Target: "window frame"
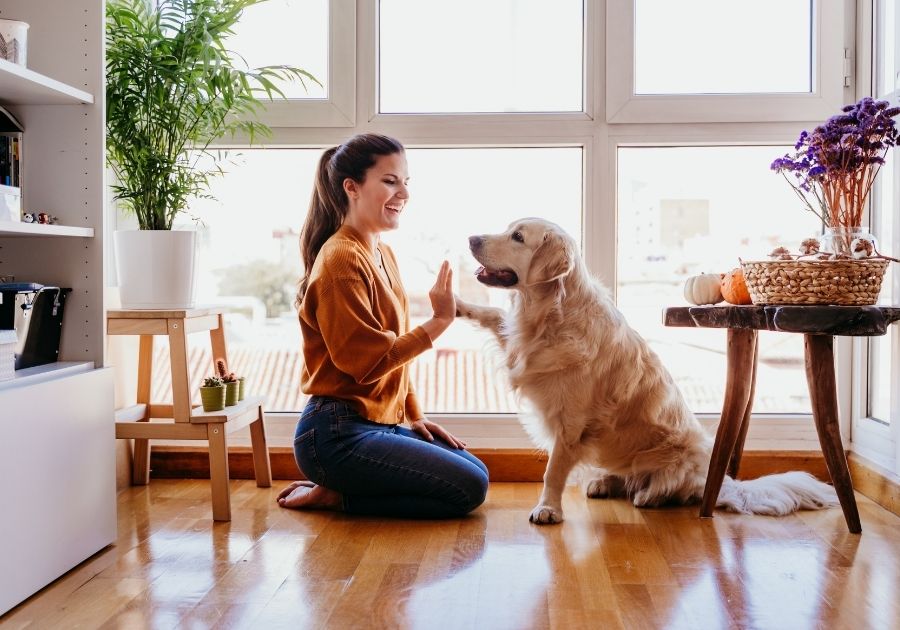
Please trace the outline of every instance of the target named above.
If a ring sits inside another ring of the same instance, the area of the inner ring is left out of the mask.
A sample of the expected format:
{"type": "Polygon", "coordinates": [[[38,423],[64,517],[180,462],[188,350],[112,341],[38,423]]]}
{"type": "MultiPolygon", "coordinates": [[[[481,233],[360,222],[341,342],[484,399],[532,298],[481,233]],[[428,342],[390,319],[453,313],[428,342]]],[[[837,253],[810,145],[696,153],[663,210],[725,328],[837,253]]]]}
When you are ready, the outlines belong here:
{"type": "MultiPolygon", "coordinates": [[[[330,0],[331,56],[329,61],[330,95],[335,96],[335,73],[352,84],[332,105],[318,111],[302,100],[276,109],[271,105],[262,119],[274,129],[265,146],[284,148],[320,148],[337,144],[356,133],[375,132],[397,136],[410,148],[529,147],[577,146],[583,149],[583,184],[582,249],[589,269],[614,290],[616,283],[616,153],[618,146],[669,146],[792,143],[803,125],[817,124],[826,109],[829,116],[843,104],[843,91],[827,109],[822,99],[798,98],[790,118],[773,116],[759,108],[758,98],[747,108],[749,120],[736,120],[721,115],[722,99],[702,106],[702,119],[666,115],[672,107],[659,102],[638,117],[620,111],[611,94],[623,94],[626,78],[608,63],[616,48],[602,42],[613,27],[608,17],[626,0],[584,1],[583,111],[579,113],[439,114],[382,114],[378,112],[378,2],[355,3],[351,0],[330,0]],[[339,40],[345,48],[337,50],[339,40]]],[[[475,448],[534,448],[513,414],[429,414],[475,448]]],[[[747,449],[816,450],[820,449],[811,414],[795,415],[756,414],[747,441],[747,449]]],[[[849,424],[851,401],[851,346],[848,339],[838,338],[836,347],[841,418],[849,424]]],[[[268,422],[286,427],[288,434],[300,415],[296,413],[267,413],[268,422]]],[[[844,50],[846,31],[828,21],[826,31],[833,40],[827,48],[844,50]]],[[[719,414],[698,414],[699,422],[714,432],[719,414]]],[[[244,138],[216,143],[218,148],[250,148],[244,138]]],[[[846,17],[836,10],[830,19],[837,17],[839,27],[846,17]]],[[[842,11],[854,1],[839,2],[842,11]]],[[[614,34],[620,47],[621,34],[614,34]]],[[[137,361],[122,361],[123,367],[137,361]]]]}
{"type": "Polygon", "coordinates": [[[328,0],[328,19],[329,23],[327,99],[292,99],[264,103],[260,113],[260,121],[273,128],[284,127],[353,127],[356,122],[356,40],[356,4],[354,0],[328,0]]]}
{"type": "MultiPolygon", "coordinates": [[[[895,322],[892,326],[895,332],[893,344],[885,349],[891,352],[889,423],[870,415],[870,389],[869,374],[872,367],[872,345],[875,339],[864,338],[854,339],[853,378],[853,404],[850,448],[855,453],[895,473],[900,472],[900,324],[895,322]]],[[[878,53],[880,8],[885,0],[877,0],[873,3],[861,3],[857,20],[858,26],[857,39],[865,44],[858,47],[860,51],[860,77],[866,77],[866,84],[859,87],[860,96],[869,93],[896,104],[900,103],[900,79],[895,78],[894,89],[881,94],[876,94],[879,90],[877,77],[881,74],[881,60],[878,53]]],[[[894,69],[900,71],[900,38],[900,11],[895,16],[895,34],[894,69]]],[[[895,270],[892,287],[882,287],[882,297],[885,290],[890,291],[890,302],[895,305],[900,298],[900,274],[895,270]]],[[[895,200],[900,192],[900,157],[895,156],[893,163],[894,169],[893,194],[895,200]]],[[[881,209],[877,198],[880,192],[876,185],[869,210],[871,219],[876,218],[881,209]]],[[[894,221],[891,243],[900,244],[900,221],[894,221]]]]}
{"type": "Polygon", "coordinates": [[[842,32],[846,3],[829,0],[813,0],[813,61],[814,67],[812,92],[807,94],[770,94],[648,95],[634,94],[634,2],[611,0],[606,5],[607,90],[606,99],[607,121],[611,123],[685,123],[823,120],[838,111],[844,104],[845,78],[845,64],[849,64],[852,46],[844,46],[842,32]]]}

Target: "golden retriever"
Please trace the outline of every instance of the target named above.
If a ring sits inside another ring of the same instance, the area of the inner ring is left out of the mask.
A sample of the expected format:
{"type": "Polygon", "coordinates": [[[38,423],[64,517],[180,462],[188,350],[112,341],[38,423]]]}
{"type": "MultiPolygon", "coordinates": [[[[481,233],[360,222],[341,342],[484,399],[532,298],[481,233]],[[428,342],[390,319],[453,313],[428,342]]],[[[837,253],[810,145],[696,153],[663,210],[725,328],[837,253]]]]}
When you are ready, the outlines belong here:
{"type": "MultiPolygon", "coordinates": [[[[458,315],[475,321],[494,333],[504,354],[512,387],[535,406],[536,417],[522,420],[536,444],[550,451],[541,496],[529,519],[538,524],[562,522],[561,496],[570,473],[577,463],[599,468],[585,486],[589,497],[628,495],[637,507],[694,502],[702,498],[712,442],[687,405],[673,379],[656,354],[616,308],[606,288],[588,272],[573,238],[553,223],[539,219],[521,219],[500,234],[471,236],[470,251],[482,266],[476,277],[485,285],[515,290],[510,311],[458,302],[458,315]]],[[[792,472],[744,482],[725,478],[717,505],[745,513],[781,515],[800,509],[814,509],[837,504],[833,488],[805,473],[792,472]]]]}

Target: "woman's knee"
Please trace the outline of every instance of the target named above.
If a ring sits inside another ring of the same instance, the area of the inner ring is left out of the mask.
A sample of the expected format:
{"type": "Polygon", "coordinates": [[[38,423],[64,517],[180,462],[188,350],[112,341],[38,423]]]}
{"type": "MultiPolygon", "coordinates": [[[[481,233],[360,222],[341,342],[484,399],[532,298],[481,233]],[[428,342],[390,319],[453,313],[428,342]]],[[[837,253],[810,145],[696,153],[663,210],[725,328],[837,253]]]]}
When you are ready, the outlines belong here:
{"type": "Polygon", "coordinates": [[[462,514],[466,514],[472,511],[484,503],[489,485],[489,479],[487,473],[475,466],[471,466],[464,479],[460,480],[463,490],[464,497],[461,501],[459,505],[462,514]]]}

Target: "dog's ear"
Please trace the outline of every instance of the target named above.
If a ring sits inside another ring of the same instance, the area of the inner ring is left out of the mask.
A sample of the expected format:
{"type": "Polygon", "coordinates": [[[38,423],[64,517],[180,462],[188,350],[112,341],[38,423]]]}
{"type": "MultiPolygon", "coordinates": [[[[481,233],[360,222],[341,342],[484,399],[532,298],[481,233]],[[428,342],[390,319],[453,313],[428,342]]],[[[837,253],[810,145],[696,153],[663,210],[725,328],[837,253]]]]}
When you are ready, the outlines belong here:
{"type": "Polygon", "coordinates": [[[533,255],[526,279],[526,285],[533,285],[551,282],[561,278],[568,274],[573,269],[575,252],[570,242],[554,232],[546,232],[540,245],[533,255]]]}

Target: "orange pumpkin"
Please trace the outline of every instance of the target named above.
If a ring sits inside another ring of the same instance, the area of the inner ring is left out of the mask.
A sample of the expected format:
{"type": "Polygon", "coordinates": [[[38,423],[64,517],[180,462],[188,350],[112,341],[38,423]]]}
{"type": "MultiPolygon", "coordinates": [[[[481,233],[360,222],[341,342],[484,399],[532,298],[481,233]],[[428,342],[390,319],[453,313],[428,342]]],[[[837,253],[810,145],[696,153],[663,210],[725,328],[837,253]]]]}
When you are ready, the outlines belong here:
{"type": "Polygon", "coordinates": [[[753,304],[744,278],[743,272],[741,268],[736,268],[723,275],[721,282],[721,291],[724,298],[728,303],[738,305],[746,305],[753,304]]]}

